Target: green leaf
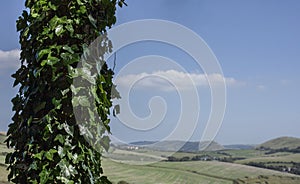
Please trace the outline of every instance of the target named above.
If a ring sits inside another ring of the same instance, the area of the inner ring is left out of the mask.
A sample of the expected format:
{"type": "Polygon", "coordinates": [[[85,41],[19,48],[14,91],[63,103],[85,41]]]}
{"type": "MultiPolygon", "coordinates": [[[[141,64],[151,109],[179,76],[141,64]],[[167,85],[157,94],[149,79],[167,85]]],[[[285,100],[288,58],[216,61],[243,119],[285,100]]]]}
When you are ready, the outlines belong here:
{"type": "Polygon", "coordinates": [[[30,164],[29,169],[35,170],[39,169],[38,168],[36,161],[34,161],[30,164]]]}
{"type": "Polygon", "coordinates": [[[38,55],[37,60],[40,60],[43,56],[47,54],[47,55],[50,54],[51,50],[49,49],[44,49],[40,51],[39,51],[37,55],[37,57],[38,55]]]}
{"type": "Polygon", "coordinates": [[[86,7],[84,6],[80,6],[79,12],[82,14],[85,14],[87,11],[86,7]]]}
{"type": "Polygon", "coordinates": [[[57,6],[52,4],[53,3],[49,2],[48,5],[52,10],[56,11],[57,10],[57,6]]]}
{"type": "Polygon", "coordinates": [[[72,54],[74,54],[74,52],[71,47],[70,47],[66,45],[62,47],[63,49],[64,50],[65,50],[71,53],[72,54]]]}
{"type": "Polygon", "coordinates": [[[95,27],[93,28],[97,28],[96,24],[97,22],[90,13],[88,16],[90,23],[95,27]]]}
{"type": "Polygon", "coordinates": [[[80,1],[82,0],[77,0],[78,5],[85,5],[80,1]]]}
{"type": "Polygon", "coordinates": [[[49,174],[50,174],[48,170],[44,169],[43,169],[39,175],[40,179],[40,184],[44,184],[47,183],[47,182],[49,178],[49,174]]]}
{"type": "Polygon", "coordinates": [[[55,29],[55,33],[58,37],[59,36],[64,32],[63,25],[59,24],[61,25],[58,25],[55,29]]]}
{"type": "Polygon", "coordinates": [[[62,159],[58,164],[58,165],[61,169],[61,171],[64,177],[69,178],[71,176],[73,176],[78,173],[74,166],[69,163],[66,159],[62,159]]]}
{"type": "Polygon", "coordinates": [[[70,126],[66,123],[63,124],[64,129],[68,135],[69,134],[71,136],[73,136],[74,132],[74,127],[72,126],[70,126]]]}
{"type": "Polygon", "coordinates": [[[67,149],[60,146],[58,146],[58,152],[57,152],[61,159],[62,158],[65,156],[66,152],[66,150],[64,149],[67,149]]]}
{"type": "Polygon", "coordinates": [[[105,137],[101,138],[101,142],[100,142],[103,147],[106,151],[108,151],[110,143],[110,138],[107,136],[103,136],[105,137]]]}
{"type": "Polygon", "coordinates": [[[39,16],[39,14],[37,13],[31,13],[31,17],[35,18],[39,16]]]}
{"type": "Polygon", "coordinates": [[[72,102],[73,106],[77,107],[76,106],[80,105],[84,107],[90,107],[90,103],[87,97],[85,96],[75,96],[72,98],[72,102]]]}
{"type": "Polygon", "coordinates": [[[57,150],[51,149],[45,153],[45,156],[48,160],[53,161],[53,156],[56,152],[57,154],[57,150]]]}
{"type": "Polygon", "coordinates": [[[46,127],[49,132],[52,133],[53,133],[53,132],[51,124],[48,124],[46,127]]]}
{"type": "Polygon", "coordinates": [[[56,57],[50,56],[49,55],[47,59],[42,61],[41,64],[41,66],[45,66],[46,64],[52,66],[58,62],[60,60],[56,57]]]}
{"type": "Polygon", "coordinates": [[[34,158],[39,158],[37,159],[42,160],[43,154],[44,156],[44,151],[39,152],[41,153],[34,154],[34,158]]]}
{"type": "Polygon", "coordinates": [[[74,181],[68,179],[65,177],[61,176],[56,178],[59,179],[62,183],[67,184],[74,184],[74,181]]]}
{"type": "Polygon", "coordinates": [[[52,104],[53,104],[55,109],[60,109],[62,105],[61,102],[63,100],[59,99],[61,100],[57,100],[54,96],[54,98],[52,98],[52,104]]]}
{"type": "Polygon", "coordinates": [[[62,144],[64,144],[65,140],[65,137],[63,135],[59,134],[57,135],[56,136],[54,140],[54,141],[58,141],[57,140],[62,144]]]}
{"type": "Polygon", "coordinates": [[[70,23],[69,25],[66,25],[66,29],[71,33],[72,36],[74,32],[74,31],[73,27],[70,23]]]}

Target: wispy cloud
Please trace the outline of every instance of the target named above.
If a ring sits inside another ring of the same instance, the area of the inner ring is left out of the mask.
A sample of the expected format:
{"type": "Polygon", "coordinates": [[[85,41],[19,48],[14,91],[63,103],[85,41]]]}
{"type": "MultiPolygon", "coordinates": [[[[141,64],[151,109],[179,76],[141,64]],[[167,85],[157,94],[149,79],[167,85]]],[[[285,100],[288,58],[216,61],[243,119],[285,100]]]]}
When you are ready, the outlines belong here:
{"type": "Polygon", "coordinates": [[[20,54],[20,50],[16,49],[14,50],[6,51],[0,50],[0,69],[16,69],[20,66],[20,62],[19,58],[20,54]]]}
{"type": "Polygon", "coordinates": [[[208,75],[196,73],[190,73],[182,72],[174,70],[168,70],[164,71],[156,71],[151,73],[147,73],[131,74],[117,77],[115,82],[118,86],[125,87],[133,87],[141,88],[156,89],[165,91],[180,90],[186,90],[191,89],[194,87],[200,87],[219,86],[225,83],[229,86],[241,85],[242,83],[233,78],[227,78],[219,74],[212,74],[208,75]]]}

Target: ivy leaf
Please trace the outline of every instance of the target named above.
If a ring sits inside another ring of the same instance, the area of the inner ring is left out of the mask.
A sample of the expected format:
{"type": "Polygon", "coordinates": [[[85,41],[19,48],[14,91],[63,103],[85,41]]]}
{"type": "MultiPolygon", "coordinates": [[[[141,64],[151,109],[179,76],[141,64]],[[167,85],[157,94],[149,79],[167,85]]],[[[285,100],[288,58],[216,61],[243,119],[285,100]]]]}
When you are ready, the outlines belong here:
{"type": "Polygon", "coordinates": [[[85,14],[87,11],[86,7],[84,6],[80,6],[79,12],[82,14],[85,14]]]}
{"type": "Polygon", "coordinates": [[[65,31],[63,29],[63,25],[59,24],[61,25],[58,25],[55,29],[55,33],[58,37],[59,36],[65,31]]]}
{"type": "Polygon", "coordinates": [[[63,176],[67,178],[70,178],[68,177],[73,176],[78,173],[74,166],[69,163],[66,159],[62,159],[58,164],[59,167],[61,168],[63,176]]]}
{"type": "Polygon", "coordinates": [[[49,49],[44,49],[40,51],[39,51],[37,55],[37,57],[38,55],[37,60],[40,60],[43,56],[47,54],[47,55],[52,51],[49,49]]]}
{"type": "Polygon", "coordinates": [[[34,158],[39,158],[37,159],[42,160],[43,154],[44,156],[44,151],[41,152],[34,155],[34,158]]]}
{"type": "Polygon", "coordinates": [[[68,134],[73,137],[73,134],[74,130],[73,126],[70,126],[66,123],[63,124],[64,129],[66,132],[68,134]]]}
{"type": "Polygon", "coordinates": [[[57,6],[52,4],[53,3],[49,2],[48,5],[52,10],[56,11],[57,10],[57,6]]]}
{"type": "Polygon", "coordinates": [[[74,32],[73,26],[69,24],[70,25],[66,25],[66,29],[71,33],[72,36],[74,32]]]}
{"type": "Polygon", "coordinates": [[[85,5],[80,1],[82,0],[77,0],[78,5],[85,5]]]}
{"type": "Polygon", "coordinates": [[[74,52],[71,47],[70,47],[66,45],[62,47],[64,51],[65,50],[69,52],[69,53],[74,54],[74,52]]]}
{"type": "Polygon", "coordinates": [[[110,138],[107,136],[103,136],[105,137],[101,138],[101,142],[100,142],[103,147],[106,151],[108,151],[110,142],[110,138]]]}
{"type": "Polygon", "coordinates": [[[44,169],[43,169],[39,175],[40,179],[40,184],[44,184],[48,182],[46,181],[48,181],[50,172],[48,170],[44,169]]]}
{"type": "Polygon", "coordinates": [[[57,140],[62,144],[64,144],[65,140],[64,136],[60,134],[59,134],[55,137],[54,141],[58,141],[57,140]]]}
{"type": "Polygon", "coordinates": [[[53,156],[56,152],[57,154],[57,150],[53,149],[51,149],[45,153],[45,156],[48,160],[53,161],[53,156]]]}
{"type": "Polygon", "coordinates": [[[52,97],[52,104],[53,104],[55,109],[60,109],[62,105],[61,102],[63,100],[58,100],[54,97],[53,99],[52,97]]]}
{"type": "Polygon", "coordinates": [[[31,17],[34,18],[38,17],[40,15],[37,13],[31,13],[31,17]]]}
{"type": "Polygon", "coordinates": [[[74,107],[75,107],[79,105],[83,106],[84,107],[90,107],[90,103],[87,97],[85,96],[75,96],[74,98],[73,96],[72,103],[74,107]]]}
{"type": "Polygon", "coordinates": [[[34,161],[34,163],[33,161],[29,167],[29,169],[37,170],[38,169],[36,161],[34,161]]]}
{"type": "Polygon", "coordinates": [[[58,152],[57,152],[61,159],[62,158],[65,156],[66,152],[65,148],[64,148],[60,146],[58,146],[58,152]]]}
{"type": "Polygon", "coordinates": [[[93,28],[97,28],[96,24],[97,22],[90,13],[88,16],[90,23],[95,27],[93,28]]]}

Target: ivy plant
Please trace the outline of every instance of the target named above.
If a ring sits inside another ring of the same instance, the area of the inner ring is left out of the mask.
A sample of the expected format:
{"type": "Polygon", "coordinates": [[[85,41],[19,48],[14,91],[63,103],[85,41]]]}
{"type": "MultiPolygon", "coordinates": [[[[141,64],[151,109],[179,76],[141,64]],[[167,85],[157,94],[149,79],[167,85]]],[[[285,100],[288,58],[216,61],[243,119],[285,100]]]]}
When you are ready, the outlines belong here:
{"type": "MultiPolygon", "coordinates": [[[[96,73],[95,84],[89,85],[88,94],[81,92],[80,85],[74,86],[73,82],[79,78],[83,86],[88,79],[79,73],[83,66],[78,64],[88,47],[99,35],[105,35],[105,30],[111,27],[116,21],[115,12],[118,5],[122,7],[126,3],[122,0],[26,0],[25,4],[26,8],[17,21],[17,29],[20,33],[21,55],[20,53],[21,67],[11,76],[15,79],[14,86],[20,87],[18,93],[12,100],[14,114],[7,133],[7,146],[15,150],[6,156],[6,163],[10,172],[8,176],[9,181],[16,183],[110,183],[107,177],[103,176],[103,170],[101,164],[101,153],[93,144],[101,145],[100,147],[108,148],[109,140],[105,135],[109,132],[109,110],[112,105],[111,99],[115,97],[112,92],[115,87],[112,81],[113,72],[102,59],[100,72],[91,70],[91,74],[96,73]],[[93,141],[87,141],[83,129],[94,130],[91,134],[93,141]],[[93,99],[94,106],[89,106],[85,101],[93,99]],[[86,116],[77,118],[75,114],[81,112],[86,116]],[[100,116],[95,116],[96,112],[100,116]]],[[[112,46],[107,38],[104,48],[104,52],[111,52],[112,46]]]]}

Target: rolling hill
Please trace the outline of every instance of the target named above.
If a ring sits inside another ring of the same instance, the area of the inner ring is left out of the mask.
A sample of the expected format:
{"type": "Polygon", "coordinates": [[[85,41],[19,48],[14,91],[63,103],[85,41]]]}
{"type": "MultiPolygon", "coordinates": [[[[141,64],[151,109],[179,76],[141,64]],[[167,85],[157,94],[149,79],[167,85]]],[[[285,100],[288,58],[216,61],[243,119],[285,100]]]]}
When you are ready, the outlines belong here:
{"type": "Polygon", "coordinates": [[[268,141],[264,143],[257,146],[257,148],[262,149],[271,149],[273,150],[286,148],[289,149],[295,149],[299,147],[300,147],[300,138],[288,137],[280,137],[268,141]]]}
{"type": "Polygon", "coordinates": [[[150,141],[141,141],[137,142],[134,142],[129,145],[121,144],[123,145],[117,144],[113,145],[116,147],[123,148],[123,149],[127,147],[134,146],[141,148],[152,150],[165,151],[171,151],[190,152],[196,152],[205,150],[206,151],[215,151],[224,149],[224,147],[216,142],[207,142],[209,141],[201,142],[194,142],[174,141],[164,141],[160,142],[150,141]]]}
{"type": "MultiPolygon", "coordinates": [[[[136,183],[150,184],[154,183],[169,184],[190,183],[212,184],[233,184],[235,180],[242,183],[250,178],[257,178],[263,175],[264,178],[272,178],[275,174],[279,178],[275,178],[282,183],[288,179],[295,181],[299,183],[300,177],[291,174],[248,166],[233,163],[215,162],[214,161],[210,162],[197,161],[189,162],[161,162],[145,165],[133,165],[115,162],[108,159],[104,159],[103,162],[104,173],[113,183],[117,183],[120,181],[125,181],[131,184],[136,183]],[[237,180],[239,178],[243,178],[244,179],[237,180]]],[[[257,183],[262,180],[255,179],[251,179],[257,183]]],[[[271,183],[269,179],[263,180],[271,183]]],[[[284,184],[290,184],[289,182],[284,184]]]]}

